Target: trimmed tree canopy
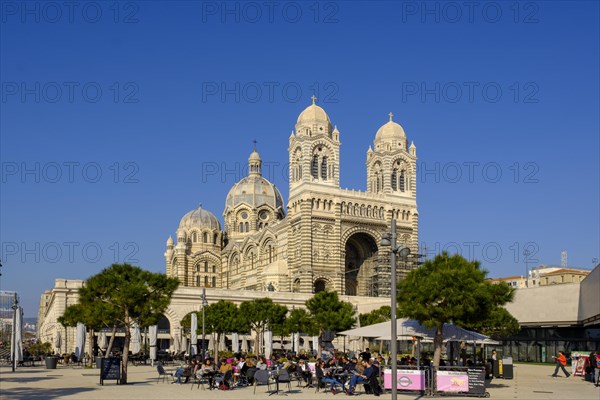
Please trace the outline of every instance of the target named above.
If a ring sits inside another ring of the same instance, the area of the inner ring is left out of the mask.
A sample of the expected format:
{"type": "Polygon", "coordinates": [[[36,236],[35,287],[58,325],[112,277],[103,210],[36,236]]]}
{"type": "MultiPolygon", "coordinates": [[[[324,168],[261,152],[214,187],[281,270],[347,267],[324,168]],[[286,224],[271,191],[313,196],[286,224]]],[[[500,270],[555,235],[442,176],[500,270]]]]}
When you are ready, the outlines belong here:
{"type": "Polygon", "coordinates": [[[106,317],[110,317],[111,324],[122,326],[125,330],[121,383],[127,383],[127,366],[130,337],[130,330],[136,322],[140,326],[148,326],[156,324],[170,303],[172,295],[179,283],[177,279],[168,277],[163,274],[150,272],[129,264],[114,264],[86,280],[83,287],[79,289],[79,304],[68,308],[61,323],[73,324],[79,321],[98,327],[106,324],[106,317]]]}
{"type": "Polygon", "coordinates": [[[505,303],[512,301],[515,292],[506,283],[493,284],[485,280],[487,272],[480,267],[479,261],[468,261],[459,255],[450,256],[444,252],[432,260],[428,260],[420,267],[411,271],[398,285],[398,315],[404,317],[415,319],[427,327],[436,328],[434,365],[439,365],[443,341],[443,335],[442,328],[444,323],[453,323],[459,326],[468,328],[489,320],[498,312],[505,303]]]}

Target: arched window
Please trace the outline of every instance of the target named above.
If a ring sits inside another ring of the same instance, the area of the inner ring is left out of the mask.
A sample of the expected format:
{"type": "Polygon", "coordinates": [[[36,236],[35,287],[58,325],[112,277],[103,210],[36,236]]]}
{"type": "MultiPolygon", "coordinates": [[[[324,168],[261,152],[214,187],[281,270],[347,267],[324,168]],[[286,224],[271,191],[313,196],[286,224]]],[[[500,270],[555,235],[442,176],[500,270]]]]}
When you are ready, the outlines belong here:
{"type": "Polygon", "coordinates": [[[196,286],[199,287],[200,285],[200,277],[198,274],[196,277],[196,286]]]}
{"type": "Polygon", "coordinates": [[[321,178],[324,180],[328,179],[327,178],[327,156],[323,156],[321,164],[321,178]]]}
{"type": "Polygon", "coordinates": [[[397,174],[397,170],[395,167],[392,172],[391,179],[391,187],[393,191],[396,191],[397,189],[397,178],[398,180],[397,174]]]}
{"type": "Polygon", "coordinates": [[[212,267],[212,273],[216,273],[216,267],[214,264],[212,267]]]}
{"type": "Polygon", "coordinates": [[[241,221],[239,224],[239,232],[244,232],[244,225],[241,221]]]}
{"type": "Polygon", "coordinates": [[[208,262],[206,261],[204,261],[204,271],[205,273],[208,272],[208,262]]]}
{"type": "Polygon", "coordinates": [[[208,276],[204,276],[204,286],[207,287],[208,287],[208,281],[209,283],[208,276]]]}
{"type": "Polygon", "coordinates": [[[215,233],[213,237],[213,244],[217,244],[218,237],[219,236],[215,233]]]}
{"type": "Polygon", "coordinates": [[[192,242],[197,242],[197,233],[195,232],[193,232],[192,237],[192,242]]]}
{"type": "Polygon", "coordinates": [[[212,279],[212,286],[213,288],[216,287],[216,277],[213,276],[212,279]]]}
{"type": "Polygon", "coordinates": [[[245,222],[244,225],[245,232],[249,232],[249,223],[247,222],[245,222]]]}
{"type": "Polygon", "coordinates": [[[400,174],[400,191],[403,192],[405,191],[405,172],[403,169],[400,174]]]}
{"type": "Polygon", "coordinates": [[[314,154],[313,157],[311,165],[311,174],[313,178],[318,178],[318,155],[314,154]]]}
{"type": "Polygon", "coordinates": [[[203,235],[203,242],[206,243],[208,242],[208,236],[206,232],[204,232],[203,235]]]}

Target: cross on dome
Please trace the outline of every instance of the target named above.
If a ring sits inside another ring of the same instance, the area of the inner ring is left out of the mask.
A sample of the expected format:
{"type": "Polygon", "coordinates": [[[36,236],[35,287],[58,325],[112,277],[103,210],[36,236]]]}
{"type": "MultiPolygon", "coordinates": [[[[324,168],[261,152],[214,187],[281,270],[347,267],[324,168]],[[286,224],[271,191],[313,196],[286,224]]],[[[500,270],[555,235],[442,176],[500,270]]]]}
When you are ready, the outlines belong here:
{"type": "Polygon", "coordinates": [[[314,104],[316,103],[316,99],[317,99],[315,95],[313,93],[313,96],[311,96],[312,102],[314,104]]]}
{"type": "Polygon", "coordinates": [[[395,115],[391,112],[387,115],[389,115],[390,121],[392,121],[392,117],[395,115]]]}

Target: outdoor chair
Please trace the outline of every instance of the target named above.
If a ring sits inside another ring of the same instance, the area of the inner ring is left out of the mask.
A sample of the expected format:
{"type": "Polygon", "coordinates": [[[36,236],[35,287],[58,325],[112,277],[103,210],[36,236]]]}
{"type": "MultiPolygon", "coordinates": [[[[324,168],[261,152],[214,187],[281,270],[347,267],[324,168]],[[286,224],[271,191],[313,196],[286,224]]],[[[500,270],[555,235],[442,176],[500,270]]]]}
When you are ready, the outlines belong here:
{"type": "Polygon", "coordinates": [[[245,379],[248,385],[252,385],[253,383],[254,376],[258,369],[255,367],[251,367],[247,369],[245,376],[246,377],[245,379]]]}
{"type": "Polygon", "coordinates": [[[164,383],[166,379],[169,375],[171,378],[172,379],[174,379],[174,376],[172,372],[166,372],[162,364],[161,363],[157,363],[156,366],[158,374],[157,379],[157,383],[162,377],[164,383]]]}
{"type": "Polygon", "coordinates": [[[218,375],[214,378],[214,386],[218,389],[220,389],[221,385],[224,384],[230,388],[231,388],[233,384],[232,385],[233,372],[231,369],[224,374],[218,375]]]}
{"type": "Polygon", "coordinates": [[[270,390],[270,376],[268,371],[266,370],[257,370],[254,376],[254,395],[256,392],[256,386],[261,385],[265,385],[265,383],[268,387],[268,390],[270,390]]]}
{"type": "MultiPolygon", "coordinates": [[[[196,374],[192,376],[193,381],[191,385],[190,390],[192,390],[194,386],[194,384],[197,384],[197,388],[203,387],[202,388],[202,390],[205,390],[205,385],[209,385],[210,381],[207,376],[204,376],[202,371],[201,370],[196,373],[196,374]]],[[[209,389],[211,389],[210,386],[209,389]]]]}
{"type": "Polygon", "coordinates": [[[285,369],[281,369],[279,372],[278,378],[277,378],[280,384],[285,383],[287,383],[288,389],[288,391],[291,391],[291,378],[289,372],[285,369]]]}

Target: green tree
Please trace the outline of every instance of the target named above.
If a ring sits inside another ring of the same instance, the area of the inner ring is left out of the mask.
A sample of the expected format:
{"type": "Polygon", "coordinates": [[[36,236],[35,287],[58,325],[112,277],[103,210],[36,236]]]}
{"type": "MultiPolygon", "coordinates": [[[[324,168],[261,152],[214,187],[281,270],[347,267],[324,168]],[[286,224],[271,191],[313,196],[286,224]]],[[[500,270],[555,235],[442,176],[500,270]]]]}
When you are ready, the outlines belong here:
{"type": "Polygon", "coordinates": [[[289,332],[296,332],[305,333],[308,335],[315,335],[319,333],[319,329],[314,319],[306,309],[299,308],[297,309],[293,309],[288,317],[285,322],[288,327],[289,332]]]}
{"type": "MultiPolygon", "coordinates": [[[[239,308],[232,302],[223,300],[219,300],[218,302],[208,305],[205,310],[205,334],[217,334],[214,350],[215,357],[218,353],[218,343],[220,342],[221,334],[236,332],[247,332],[249,330],[240,317],[239,308]]],[[[202,328],[202,311],[194,312],[197,316],[197,326],[195,327],[199,340],[201,340],[202,328]]],[[[191,313],[188,313],[181,322],[181,326],[185,328],[190,328],[191,322],[191,313]]]]}
{"type": "Polygon", "coordinates": [[[354,313],[353,305],[348,302],[341,301],[338,296],[337,292],[321,291],[306,301],[306,306],[309,311],[321,336],[326,331],[331,331],[336,332],[349,329],[355,324],[356,320],[354,313]]]}
{"type": "MultiPolygon", "coordinates": [[[[217,357],[219,349],[218,347],[220,340],[222,334],[236,332],[240,332],[245,330],[244,324],[240,317],[238,307],[233,303],[228,301],[220,300],[218,302],[208,305],[205,311],[205,327],[209,333],[216,333],[217,337],[215,343],[214,355],[217,357]]],[[[200,330],[201,328],[201,317],[198,321],[200,330]]]]}
{"type": "Polygon", "coordinates": [[[488,271],[481,269],[478,261],[468,261],[459,255],[450,256],[445,251],[432,260],[428,260],[420,267],[409,272],[405,279],[398,283],[398,316],[415,319],[427,327],[436,329],[434,341],[434,365],[438,367],[443,345],[443,323],[453,323],[463,328],[481,321],[487,321],[506,303],[512,301],[514,294],[513,289],[505,283],[493,284],[485,280],[488,271]]]}
{"type": "MultiPolygon", "coordinates": [[[[73,311],[84,318],[90,317],[89,322],[98,322],[98,316],[107,311],[113,320],[113,324],[124,328],[125,333],[121,377],[121,383],[127,383],[127,370],[129,346],[131,337],[130,330],[136,322],[140,326],[149,326],[157,323],[161,316],[168,306],[172,295],[179,283],[177,279],[167,277],[163,274],[150,272],[128,264],[114,264],[89,278],[79,290],[79,300],[80,308],[73,311]]],[[[73,322],[73,315],[67,314],[64,320],[73,322]]]]}
{"type": "Polygon", "coordinates": [[[107,354],[111,351],[117,329],[117,325],[115,324],[115,320],[118,314],[118,310],[109,304],[103,303],[98,304],[93,307],[88,307],[80,303],[69,305],[61,316],[56,320],[65,327],[75,327],[80,322],[85,324],[88,334],[87,342],[88,346],[88,354],[93,354],[93,332],[105,327],[112,327],[112,336],[108,347],[107,354]]]}
{"type": "Polygon", "coordinates": [[[255,345],[254,351],[259,354],[261,350],[261,340],[264,332],[267,328],[271,329],[284,321],[288,311],[287,307],[276,304],[269,298],[261,298],[248,301],[242,302],[239,308],[243,323],[248,325],[256,334],[255,345]]]}
{"type": "Polygon", "coordinates": [[[520,327],[518,320],[511,315],[505,308],[498,307],[491,311],[488,318],[465,325],[464,328],[471,330],[476,331],[491,337],[496,340],[501,340],[519,333],[520,327]]]}
{"type": "Polygon", "coordinates": [[[366,326],[383,322],[390,321],[391,317],[391,306],[383,306],[378,309],[372,310],[371,312],[359,315],[360,326],[366,326]]]}

